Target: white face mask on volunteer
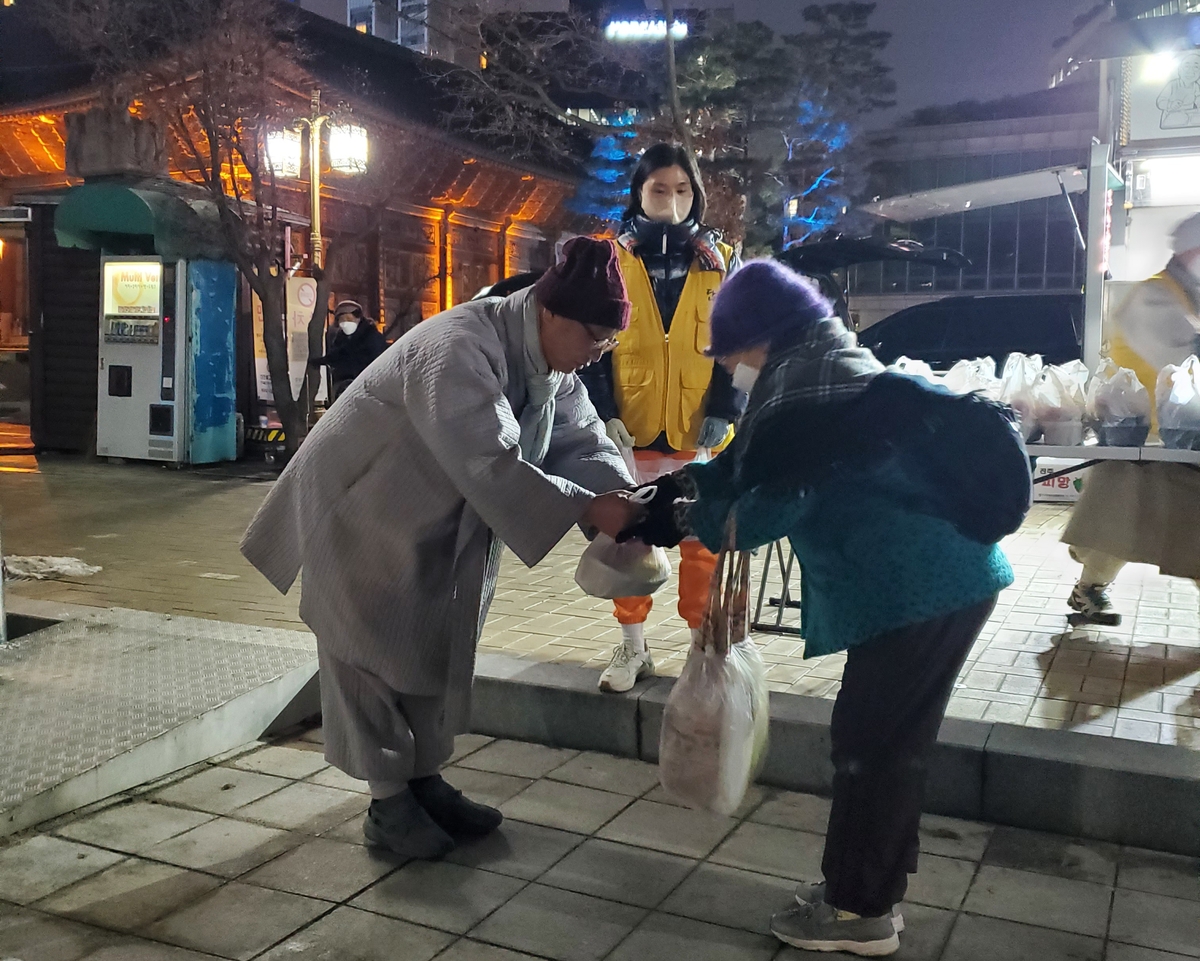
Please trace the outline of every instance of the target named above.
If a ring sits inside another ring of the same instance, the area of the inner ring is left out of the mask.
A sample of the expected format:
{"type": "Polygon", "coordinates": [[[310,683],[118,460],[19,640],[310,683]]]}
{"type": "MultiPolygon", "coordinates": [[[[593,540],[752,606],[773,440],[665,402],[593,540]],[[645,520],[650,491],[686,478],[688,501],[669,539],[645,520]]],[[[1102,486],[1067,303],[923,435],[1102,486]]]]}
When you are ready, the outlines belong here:
{"type": "Polygon", "coordinates": [[[760,374],[760,369],[739,362],[735,367],[732,376],[732,384],[735,389],[748,394],[752,391],[760,374]]]}
{"type": "Polygon", "coordinates": [[[345,335],[349,336],[354,334],[358,327],[358,320],[343,320],[338,322],[341,330],[345,335]]]}

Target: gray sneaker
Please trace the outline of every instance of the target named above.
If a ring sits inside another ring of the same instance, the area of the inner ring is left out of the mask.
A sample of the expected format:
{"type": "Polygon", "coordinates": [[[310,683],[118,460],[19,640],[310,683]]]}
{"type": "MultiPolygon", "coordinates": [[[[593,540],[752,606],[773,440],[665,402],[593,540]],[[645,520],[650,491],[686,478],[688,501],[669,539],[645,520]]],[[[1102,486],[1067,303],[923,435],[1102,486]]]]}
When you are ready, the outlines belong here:
{"type": "Polygon", "coordinates": [[[840,951],[867,957],[887,956],[899,950],[899,940],[889,915],[872,918],[847,917],[824,902],[816,904],[798,905],[777,914],[771,919],[771,931],[782,942],[803,950],[826,952],[840,951]]]}
{"type": "Polygon", "coordinates": [[[438,860],[454,849],[455,841],[430,816],[418,802],[410,789],[399,794],[382,800],[372,800],[363,824],[364,836],[369,844],[387,849],[403,857],[427,860],[438,860]]]}
{"type": "MultiPolygon", "coordinates": [[[[800,905],[823,903],[825,899],[826,882],[800,882],[795,891],[795,901],[800,905]]],[[[897,934],[903,932],[905,928],[905,922],[898,906],[893,906],[891,915],[894,929],[897,934]]]]}

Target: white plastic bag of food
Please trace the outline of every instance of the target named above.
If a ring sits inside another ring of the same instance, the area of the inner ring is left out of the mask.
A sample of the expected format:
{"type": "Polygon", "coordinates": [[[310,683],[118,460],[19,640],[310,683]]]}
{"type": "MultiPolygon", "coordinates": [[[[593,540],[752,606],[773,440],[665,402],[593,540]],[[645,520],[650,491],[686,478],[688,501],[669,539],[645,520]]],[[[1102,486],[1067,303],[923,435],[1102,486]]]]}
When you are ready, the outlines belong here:
{"type": "Polygon", "coordinates": [[[1180,366],[1169,365],[1162,370],[1159,376],[1156,389],[1158,404],[1159,433],[1165,446],[1178,449],[1200,449],[1200,360],[1193,354],[1180,366]]]}
{"type": "MultiPolygon", "coordinates": [[[[650,546],[639,540],[618,543],[612,538],[602,533],[597,535],[585,550],[579,561],[575,575],[576,584],[588,595],[606,599],[649,596],[659,590],[670,577],[672,570],[670,560],[663,548],[650,546]]],[[[656,494],[656,489],[650,486],[632,497],[635,502],[648,502],[656,494]]]]}
{"type": "Polygon", "coordinates": [[[729,816],[741,805],[748,787],[762,767],[768,736],[769,708],[765,664],[748,634],[749,552],[734,553],[732,524],[710,587],[710,597],[698,639],[692,646],[680,677],[672,689],[664,713],[660,739],[659,777],[669,797],[691,807],[729,816]]]}
{"type": "Polygon", "coordinates": [[[1001,380],[999,399],[1013,408],[1017,415],[1024,439],[1028,442],[1037,430],[1034,389],[1043,366],[1041,355],[1028,356],[1020,353],[1013,353],[1007,358],[1001,380]]]}
{"type": "Polygon", "coordinates": [[[904,374],[921,377],[932,383],[937,383],[939,379],[930,366],[926,362],[902,356],[892,363],[888,369],[904,374]]]}
{"type": "Polygon", "coordinates": [[[1151,399],[1146,388],[1131,369],[1119,367],[1109,359],[1103,359],[1098,367],[1087,393],[1087,418],[1096,431],[1100,443],[1105,446],[1139,446],[1145,442],[1150,428],[1151,399]]]}
{"type": "Polygon", "coordinates": [[[1038,426],[1043,435],[1044,443],[1057,446],[1074,446],[1083,442],[1083,419],[1086,409],[1086,398],[1078,370],[1068,367],[1048,366],[1043,368],[1034,389],[1034,411],[1038,426]]]}
{"type": "Polygon", "coordinates": [[[957,394],[979,393],[992,399],[999,399],[1000,381],[996,374],[996,364],[992,358],[978,358],[973,360],[962,360],[956,363],[944,377],[943,383],[946,388],[957,394]]]}

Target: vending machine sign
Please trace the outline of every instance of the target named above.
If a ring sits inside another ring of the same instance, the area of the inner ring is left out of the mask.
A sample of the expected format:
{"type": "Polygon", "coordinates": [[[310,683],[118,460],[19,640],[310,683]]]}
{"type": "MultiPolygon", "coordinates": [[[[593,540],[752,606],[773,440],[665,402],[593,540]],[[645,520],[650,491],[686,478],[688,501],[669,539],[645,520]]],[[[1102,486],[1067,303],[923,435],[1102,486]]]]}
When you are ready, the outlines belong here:
{"type": "Polygon", "coordinates": [[[162,288],[162,263],[158,261],[106,260],[103,264],[103,293],[104,337],[107,342],[157,344],[159,340],[162,288]]]}

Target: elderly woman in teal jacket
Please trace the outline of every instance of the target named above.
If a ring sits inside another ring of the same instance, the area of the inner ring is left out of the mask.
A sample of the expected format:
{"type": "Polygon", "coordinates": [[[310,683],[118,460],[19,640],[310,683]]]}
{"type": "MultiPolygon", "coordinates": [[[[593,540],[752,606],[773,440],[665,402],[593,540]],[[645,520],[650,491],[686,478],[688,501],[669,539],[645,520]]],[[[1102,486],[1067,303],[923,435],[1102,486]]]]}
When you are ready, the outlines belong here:
{"type": "Polygon", "coordinates": [[[711,316],[711,350],[751,399],[732,446],[706,465],[695,464],[660,480],[644,520],[624,534],[666,546],[692,533],[714,551],[720,547],[730,513],[736,514],[737,549],[750,549],[788,537],[801,566],[805,658],[849,651],[832,719],[833,798],[823,862],[824,880],[801,884],[792,906],[773,917],[772,930],[782,941],[803,949],[885,956],[898,949],[903,920],[895,910],[917,865],[918,831],[927,765],[957,675],[1013,571],[999,547],[962,534],[940,503],[937,487],[904,451],[926,395],[912,379],[886,372],[870,352],[860,347],[812,284],[773,261],[748,263],[720,289],[711,316]]]}

